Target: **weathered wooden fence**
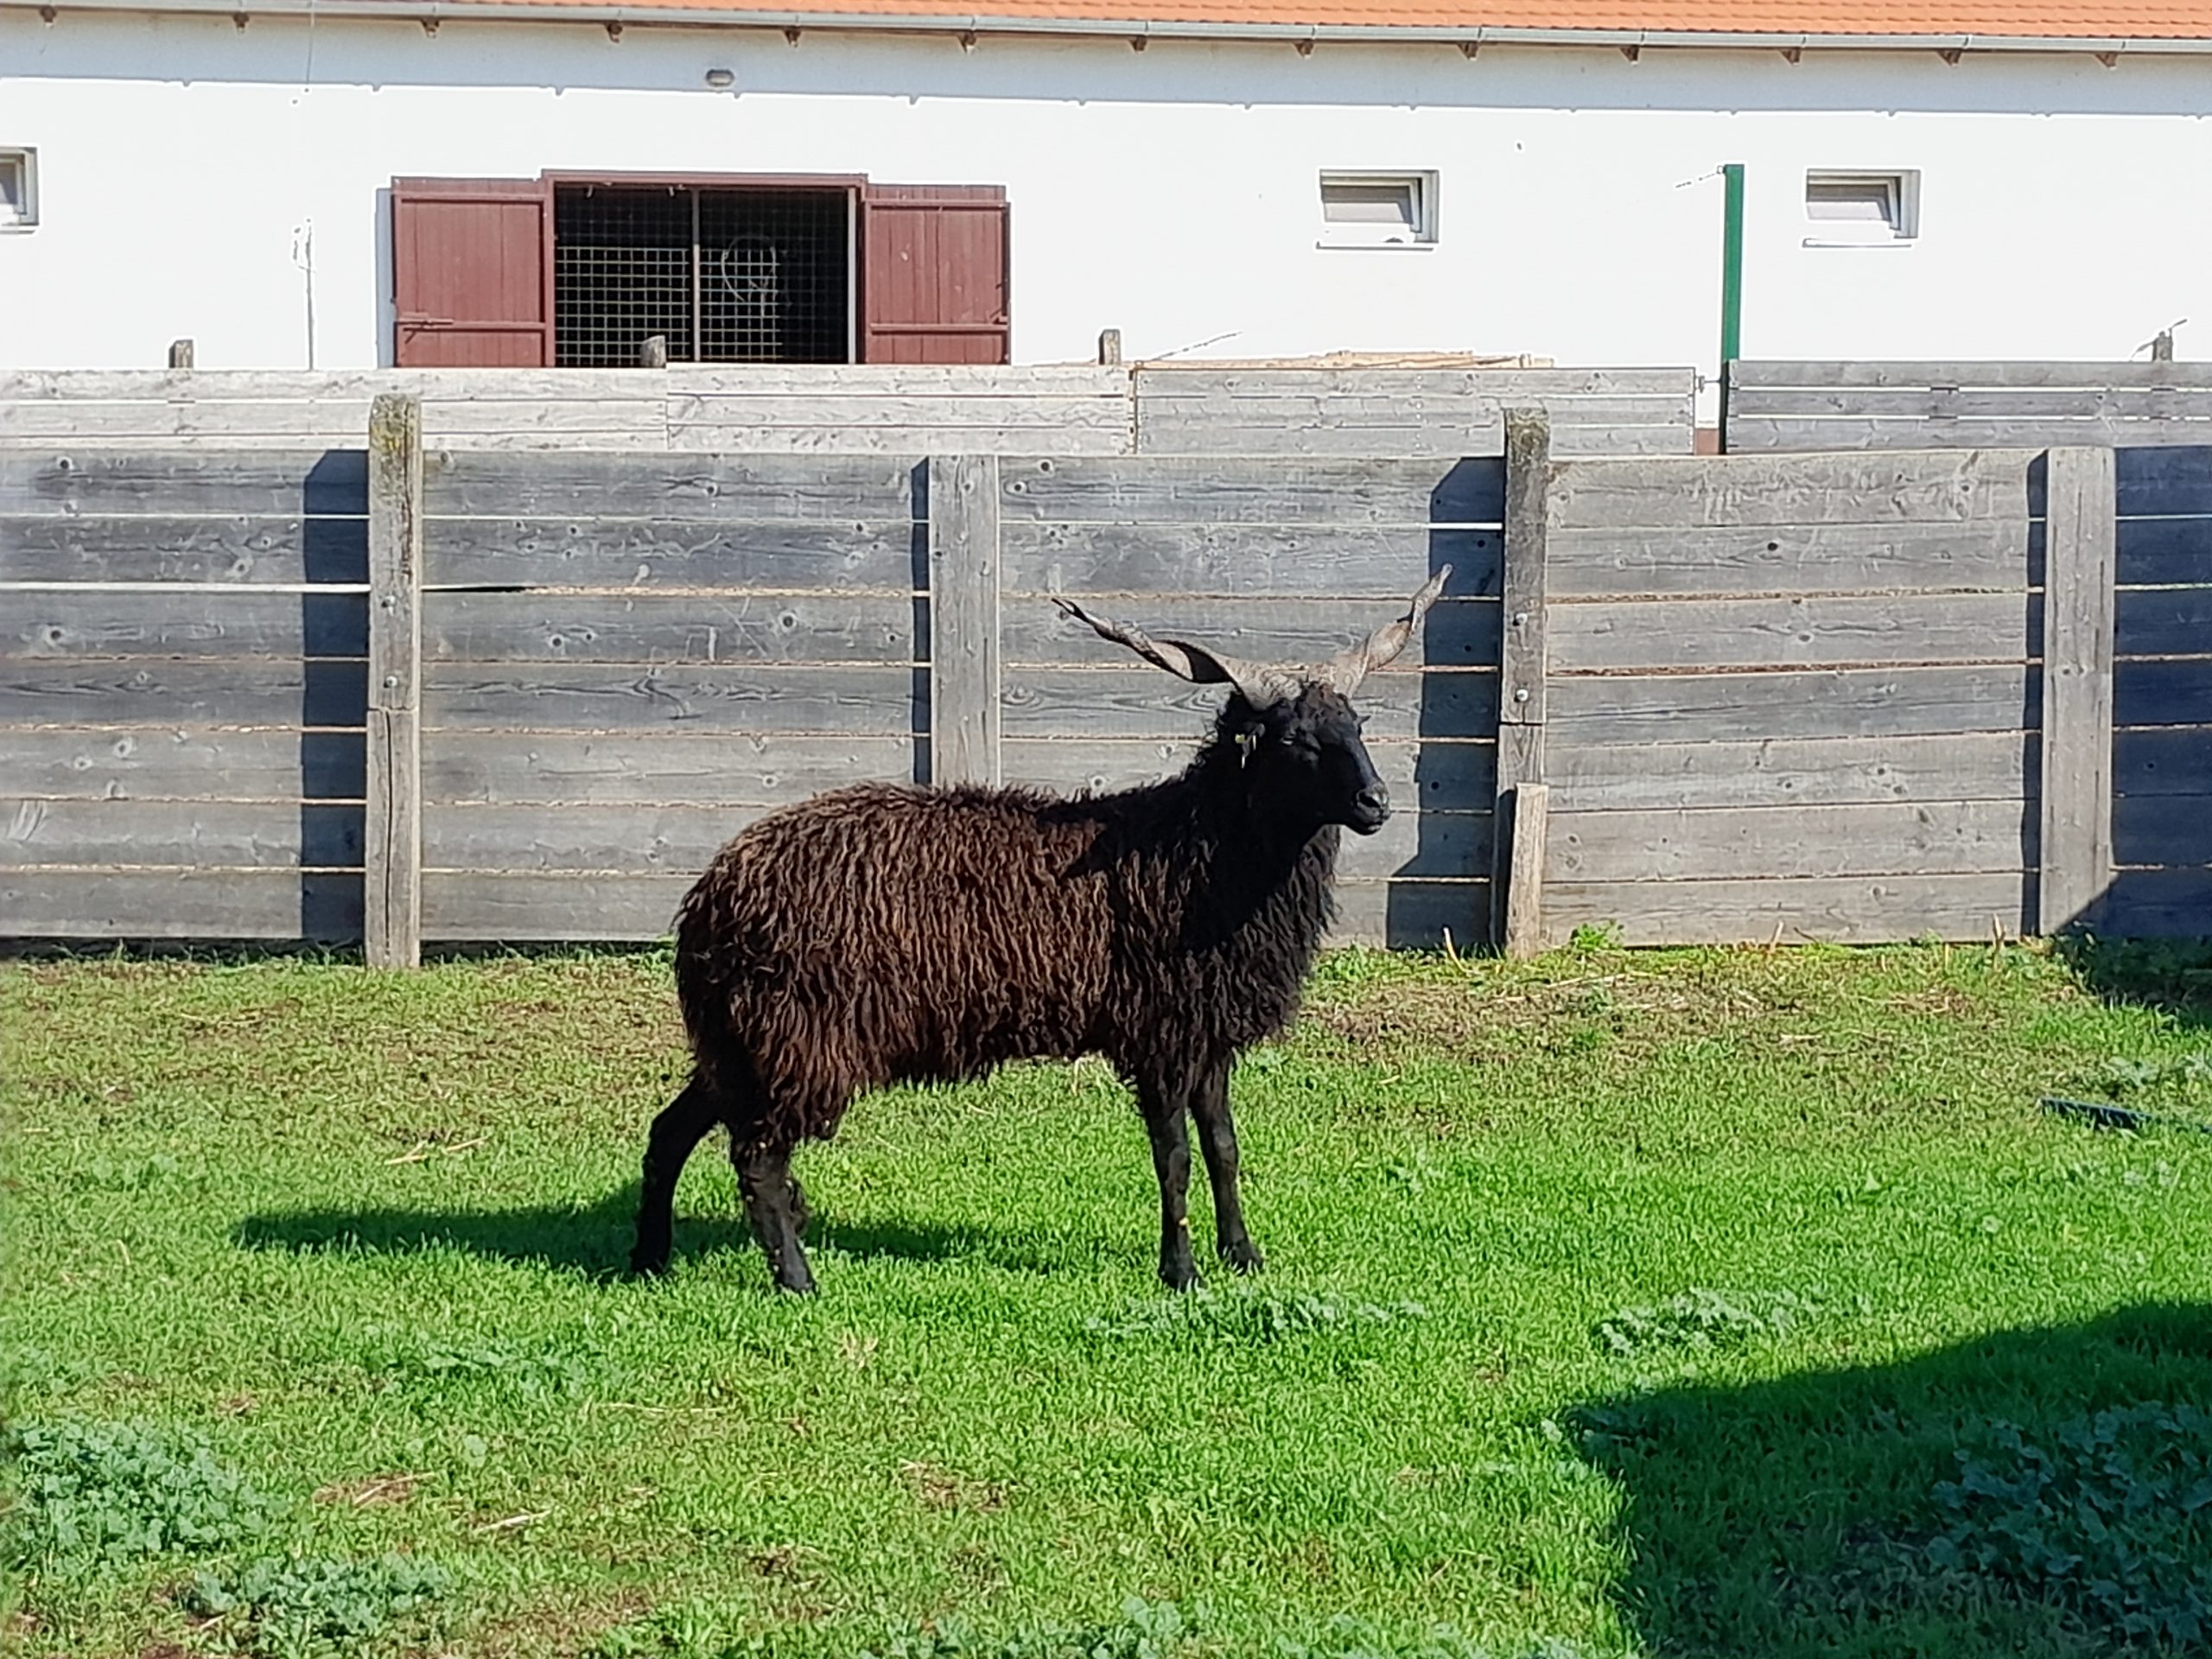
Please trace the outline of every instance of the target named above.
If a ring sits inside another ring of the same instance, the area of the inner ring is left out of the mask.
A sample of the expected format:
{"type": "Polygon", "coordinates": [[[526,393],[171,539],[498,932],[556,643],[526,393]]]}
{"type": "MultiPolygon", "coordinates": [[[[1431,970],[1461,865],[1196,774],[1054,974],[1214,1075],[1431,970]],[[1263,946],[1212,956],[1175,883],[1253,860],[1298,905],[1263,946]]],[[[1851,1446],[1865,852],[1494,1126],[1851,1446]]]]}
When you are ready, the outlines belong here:
{"type": "Polygon", "coordinates": [[[18,937],[340,939],[361,937],[366,655],[366,468],[359,449],[327,452],[73,451],[67,456],[0,454],[0,931],[18,937]]]}
{"type": "Polygon", "coordinates": [[[1580,924],[1617,923],[1631,942],[1818,938],[1855,941],[2052,931],[2081,915],[2101,886],[2099,848],[2073,825],[2107,804],[2095,780],[2110,738],[2094,699],[2110,674],[2044,677],[2044,661],[2098,654],[2090,601],[2109,603],[2109,452],[2023,450],[1582,464],[1560,471],[1548,506],[1546,731],[1541,772],[1551,804],[1541,912],[1547,938],[1580,924]],[[2105,509],[2057,523],[2044,512],[2047,489],[2071,499],[2103,488],[2105,509]]]}
{"type": "Polygon", "coordinates": [[[1243,655],[1318,658],[1375,626],[1440,563],[1456,573],[1413,653],[1369,683],[1370,740],[1402,810],[1380,836],[1347,840],[1344,937],[1396,944],[1510,936],[1523,946],[1602,923],[1637,941],[1984,938],[2087,923],[2120,932],[2211,932],[2212,656],[2197,649],[2212,598],[2212,451],[2066,449],[1584,460],[1554,458],[1541,413],[1516,414],[1499,454],[1414,458],[535,453],[418,446],[408,403],[393,402],[363,452],[0,448],[0,578],[9,610],[0,723],[10,831],[0,842],[0,931],[19,937],[364,938],[378,961],[410,960],[416,940],[655,938],[714,847],[752,816],[841,781],[963,778],[1111,787],[1179,766],[1217,701],[1080,635],[1045,599],[1065,592],[1153,629],[1199,632],[1243,655]]]}
{"type": "Polygon", "coordinates": [[[1723,383],[1723,448],[1729,453],[1933,448],[2212,444],[2212,363],[2154,362],[1801,362],[1748,360],[1726,365],[1723,383]]]}
{"type": "Polygon", "coordinates": [[[2102,912],[2105,925],[2116,933],[2212,936],[2212,447],[2121,448],[2115,454],[2118,501],[2115,616],[2113,859],[2117,868],[2102,912]]]}
{"type": "Polygon", "coordinates": [[[1543,409],[1561,454],[1689,454],[1694,445],[1694,374],[1689,369],[1257,368],[1138,364],[1118,367],[683,366],[655,371],[0,372],[0,447],[358,447],[373,397],[388,392],[419,397],[427,440],[433,447],[785,454],[1323,454],[1454,456],[1497,449],[1506,406],[1543,409]]]}
{"type": "Polygon", "coordinates": [[[1817,451],[2084,444],[2111,446],[2117,501],[2113,656],[2113,872],[2090,919],[2114,933],[2212,935],[2212,363],[2158,362],[1837,363],[1743,362],[1728,366],[1724,442],[1730,451],[1801,454],[1817,451]]]}

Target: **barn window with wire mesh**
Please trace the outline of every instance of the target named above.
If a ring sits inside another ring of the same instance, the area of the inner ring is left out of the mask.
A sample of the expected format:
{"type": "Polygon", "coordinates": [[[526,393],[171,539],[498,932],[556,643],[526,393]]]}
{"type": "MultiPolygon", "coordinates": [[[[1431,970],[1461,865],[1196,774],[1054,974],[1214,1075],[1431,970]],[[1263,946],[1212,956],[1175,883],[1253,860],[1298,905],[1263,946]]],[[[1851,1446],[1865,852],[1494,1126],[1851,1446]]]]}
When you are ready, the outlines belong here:
{"type": "Polygon", "coordinates": [[[842,189],[587,185],[563,185],[554,190],[554,292],[557,365],[588,367],[633,365],[647,337],[664,336],[670,361],[841,363],[852,359],[852,222],[849,193],[842,189]]]}

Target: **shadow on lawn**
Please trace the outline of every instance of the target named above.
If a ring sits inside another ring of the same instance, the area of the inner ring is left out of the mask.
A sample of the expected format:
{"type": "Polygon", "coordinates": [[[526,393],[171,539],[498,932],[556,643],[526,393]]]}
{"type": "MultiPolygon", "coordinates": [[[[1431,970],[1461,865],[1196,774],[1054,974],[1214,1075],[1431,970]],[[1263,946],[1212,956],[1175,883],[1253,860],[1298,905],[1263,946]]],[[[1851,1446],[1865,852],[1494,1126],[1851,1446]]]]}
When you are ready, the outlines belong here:
{"type": "Polygon", "coordinates": [[[1795,1656],[2174,1654],[2206,1651],[2212,1630],[2212,1306],[2144,1305],[2076,1327],[2001,1332],[1897,1365],[1801,1376],[1751,1387],[1692,1386],[1609,1399],[1577,1414],[1582,1455],[1621,1486],[1627,1572],[1617,1592],[1624,1620],[1653,1654],[1789,1659],[1795,1656]]]}
{"type": "Polygon", "coordinates": [[[2150,1007],[2168,1014],[2185,1027],[2212,1027],[2212,940],[2113,940],[2085,936],[2064,936],[2056,943],[2056,951],[2084,987],[2111,1005],[2150,1007]]]}
{"type": "MultiPolygon", "coordinates": [[[[634,1183],[587,1207],[537,1206],[504,1211],[445,1211],[418,1210],[306,1211],[248,1217],[236,1230],[237,1243],[247,1249],[311,1252],[357,1250],[389,1255],[449,1248],[500,1261],[544,1265],[595,1279],[615,1279],[626,1269],[639,1195],[634,1183]]],[[[980,1233],[824,1214],[818,1208],[805,1236],[810,1248],[856,1258],[880,1257],[929,1262],[980,1253],[1004,1258],[996,1241],[980,1233]]],[[[760,1249],[741,1217],[679,1216],[676,1224],[676,1260],[733,1249],[751,1257],[760,1249]]]]}

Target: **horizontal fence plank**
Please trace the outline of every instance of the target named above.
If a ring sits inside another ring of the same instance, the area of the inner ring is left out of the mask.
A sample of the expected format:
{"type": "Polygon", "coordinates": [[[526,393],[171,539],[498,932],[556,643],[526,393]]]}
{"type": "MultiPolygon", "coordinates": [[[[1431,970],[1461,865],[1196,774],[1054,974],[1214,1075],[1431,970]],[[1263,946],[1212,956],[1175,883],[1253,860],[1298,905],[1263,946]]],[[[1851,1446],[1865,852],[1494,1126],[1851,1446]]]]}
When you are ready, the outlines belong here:
{"type": "Polygon", "coordinates": [[[1866,360],[1741,359],[1729,364],[1730,389],[1927,388],[1931,387],[2042,388],[2202,386],[2212,383],[2212,365],[2176,361],[2076,359],[1979,359],[1866,360]]]}
{"type": "Polygon", "coordinates": [[[16,939],[129,941],[181,939],[333,943],[357,941],[361,936],[363,878],[357,873],[208,868],[105,870],[38,868],[0,870],[0,937],[16,939]]]}
{"type": "Polygon", "coordinates": [[[1301,457],[1194,459],[1141,456],[1130,459],[1010,459],[1002,465],[1001,523],[1291,524],[1310,530],[1331,524],[1497,524],[1503,521],[1503,462],[1497,457],[1424,461],[1301,457]]]}
{"type": "Polygon", "coordinates": [[[1003,591],[1147,594],[1160,590],[1236,596],[1327,596],[1402,601],[1446,563],[1452,568],[1447,597],[1496,596],[1500,590],[1501,532],[1406,526],[1322,526],[1236,524],[1079,524],[1002,523],[1001,542],[1003,591]]]}
{"type": "Polygon", "coordinates": [[[2041,636],[2041,599],[2020,593],[1569,602],[1551,605],[1546,622],[1549,667],[1555,673],[1713,668],[1815,667],[1875,663],[1942,663],[2026,660],[2038,651],[2041,636]]]}
{"type": "Polygon", "coordinates": [[[365,719],[366,664],[342,659],[250,660],[223,662],[144,659],[137,661],[12,661],[0,664],[0,726],[92,726],[360,727],[365,719]]]}
{"type": "Polygon", "coordinates": [[[171,519],[92,515],[77,517],[14,517],[0,518],[0,582],[148,582],[257,584],[359,583],[366,582],[366,526],[365,518],[209,517],[171,519]]]}
{"type": "Polygon", "coordinates": [[[876,429],[956,438],[967,429],[1028,429],[1033,444],[1053,445],[1077,433],[1104,431],[1125,440],[1128,430],[1128,407],[1123,387],[1117,385],[1109,391],[1068,393],[1049,391],[1004,394],[957,391],[876,391],[862,393],[797,391],[788,389],[670,391],[664,404],[672,431],[698,426],[741,429],[749,435],[783,428],[830,432],[876,429]]]}
{"type": "Polygon", "coordinates": [[[1721,878],[1760,879],[2023,872],[2033,861],[2034,809],[2024,800],[1891,804],[1550,812],[1546,832],[1546,881],[1651,881],[1721,878]]]}
{"type": "Polygon", "coordinates": [[[2116,582],[2123,587],[2138,585],[2181,585],[2212,583],[2212,517],[2120,518],[2116,524],[2116,582]]]}
{"type": "Polygon", "coordinates": [[[2010,422],[2063,422],[2096,418],[2128,421],[2193,419],[2212,421],[2212,378],[2199,385],[2120,387],[2094,385],[2022,387],[1952,386],[1815,389],[1731,385],[1729,415],[1825,417],[1906,418],[1928,420],[1986,419],[2010,422]]]}
{"type": "Polygon", "coordinates": [[[672,934],[675,912],[696,874],[603,875],[546,872],[496,874],[426,870],[423,875],[422,930],[425,942],[642,942],[661,939],[672,934]]]}
{"type": "Polygon", "coordinates": [[[908,518],[755,522],[602,519],[582,516],[564,519],[434,519],[425,526],[427,586],[599,587],[831,591],[845,589],[913,590],[918,584],[920,527],[908,518]]]}
{"type": "MultiPolygon", "coordinates": [[[[443,941],[645,941],[669,936],[677,906],[694,878],[682,875],[605,876],[554,873],[457,873],[429,871],[423,880],[424,938],[443,941]]],[[[1489,909],[1488,884],[1482,880],[1344,880],[1337,886],[1338,920],[1333,942],[1433,946],[1447,926],[1462,947],[1482,937],[1489,909]]]]}
{"type": "Polygon", "coordinates": [[[985,404],[1000,401],[1019,404],[1039,398],[1123,398],[1130,380],[1127,368],[1087,365],[828,365],[758,363],[741,366],[674,364],[664,372],[669,397],[784,399],[799,397],[868,402],[888,398],[956,398],[985,404]]]}
{"type": "Polygon", "coordinates": [[[245,586],[222,592],[142,586],[124,590],[71,587],[0,589],[0,659],[175,658],[219,660],[286,656],[362,658],[367,651],[367,594],[361,593],[280,593],[245,586]]]}
{"type": "MultiPolygon", "coordinates": [[[[1503,442],[1503,418],[1500,413],[1478,414],[1464,423],[1349,423],[1332,418],[1326,411],[1313,418],[1278,423],[1262,410],[1238,410],[1233,418],[1211,418],[1195,410],[1181,419],[1164,419],[1140,411],[1138,454],[1165,455],[1264,456],[1304,455],[1453,456],[1492,450],[1503,442]]],[[[1687,419],[1676,423],[1655,411],[1649,423],[1554,424],[1555,452],[1568,456],[1663,455],[1692,454],[1694,429],[1687,419]]]]}
{"type": "MultiPolygon", "coordinates": [[[[2212,791],[2196,794],[2143,794],[2121,796],[2114,801],[2113,812],[2113,861],[2118,866],[2181,867],[2212,867],[2212,791]]],[[[2212,936],[2212,912],[2205,919],[2208,936],[2212,936]]]]}
{"type": "Polygon", "coordinates": [[[441,731],[426,747],[423,766],[423,796],[428,802],[531,805],[565,804],[614,806],[691,804],[722,807],[770,806],[786,804],[844,784],[872,780],[911,782],[926,770],[926,740],[914,736],[824,737],[681,731],[594,735],[441,731]]]}
{"type": "Polygon", "coordinates": [[[1224,395],[1257,397],[1300,393],[1350,398],[1384,398],[1400,395],[1423,399],[1468,399],[1497,405],[1573,404],[1593,399],[1690,400],[1694,392],[1695,370],[1686,367],[1573,367],[1530,368],[1446,365],[1225,365],[1186,359],[1181,361],[1146,361],[1133,366],[1139,395],[1162,399],[1210,398],[1224,395]]]}
{"type": "Polygon", "coordinates": [[[2127,449],[2116,457],[2116,511],[2122,518],[2139,516],[2212,516],[2212,436],[2205,436],[2177,448],[2127,449]]]}
{"type": "Polygon", "coordinates": [[[1999,451],[1863,456],[1845,454],[1760,455],[1579,461],[1564,465],[1553,485],[1548,509],[1551,532],[1585,528],[1714,528],[1767,525],[1954,524],[2028,518],[2027,475],[2032,451],[1999,451]]]}
{"type": "Polygon", "coordinates": [[[2212,795],[2212,723],[2206,726],[2116,730],[2113,736],[2114,787],[2117,796],[2166,795],[2212,795]]]}
{"type": "Polygon", "coordinates": [[[1116,405],[1114,423],[1052,427],[1039,423],[977,424],[973,421],[933,427],[823,423],[805,426],[695,423],[671,427],[669,436],[671,449],[785,455],[837,454],[912,456],[933,452],[981,455],[1033,455],[1042,447],[1071,455],[1121,456],[1133,453],[1126,405],[1116,405]]]}
{"type": "Polygon", "coordinates": [[[54,800],[19,798],[0,798],[0,866],[182,866],[251,868],[359,868],[362,859],[363,810],[359,803],[265,803],[130,800],[54,800]]]}
{"type": "Polygon", "coordinates": [[[1436,880],[1406,879],[1388,880],[1340,880],[1335,889],[1336,919],[1328,937],[1328,944],[1428,949],[1438,947],[1447,937],[1459,950],[1477,947],[1486,936],[1491,900],[1488,880],[1436,880]]]}
{"type": "Polygon", "coordinates": [[[2093,912],[2097,931],[2109,938],[2202,939],[2212,933],[2212,868],[2177,868],[2156,870],[2123,869],[2115,872],[2113,885],[2093,912]]]}
{"type": "Polygon", "coordinates": [[[422,853],[425,870],[554,871],[697,875],[734,834],[776,808],[653,804],[528,806],[433,804],[424,810],[422,853]]]}
{"type": "MultiPolygon", "coordinates": [[[[1154,637],[1192,639],[1255,661],[1317,663],[1361,641],[1389,619],[1379,607],[1336,601],[1194,598],[1161,594],[1133,598],[1114,608],[1115,620],[1134,621],[1154,637]]],[[[1497,604],[1487,600],[1436,603],[1397,664],[1405,667],[1493,668],[1497,663],[1501,623],[1497,604]]],[[[1102,642],[1091,627],[1049,606],[1001,600],[1001,656],[1008,664],[1092,666],[1099,662],[1102,642]]]]}
{"type": "Polygon", "coordinates": [[[230,516],[359,517],[366,513],[365,451],[334,449],[233,451],[214,448],[189,449],[109,450],[0,449],[0,513],[25,516],[137,513],[159,518],[199,512],[230,516]]]}
{"type": "Polygon", "coordinates": [[[2212,657],[2192,659],[2120,660],[2113,667],[2113,721],[2120,727],[2212,727],[2212,657]]]}
{"type": "Polygon", "coordinates": [[[1902,590],[2013,590],[2040,585],[2042,527],[2016,518],[1942,524],[1752,525],[1685,528],[1548,528],[1547,542],[1547,593],[1554,599],[1648,595],[1725,595],[1764,593],[1889,593],[1902,590]]]}
{"type": "MultiPolygon", "coordinates": [[[[657,805],[530,807],[434,805],[425,812],[423,853],[426,869],[503,872],[561,871],[629,874],[699,873],[732,835],[779,809],[657,805]]],[[[1344,875],[1379,879],[1399,875],[1452,879],[1488,874],[1491,856],[1490,814],[1397,813],[1373,836],[1345,836],[1338,867],[1344,875]]]]}
{"type": "MultiPolygon", "coordinates": [[[[2117,593],[2113,648],[2116,657],[2212,654],[2212,586],[2156,589],[2120,589],[2117,593]]],[[[2206,525],[2208,543],[2212,543],[2212,521],[2206,525]]]]}
{"type": "MultiPolygon", "coordinates": [[[[194,440],[269,446],[358,442],[366,429],[371,397],[353,397],[176,398],[159,401],[75,398],[0,403],[0,442],[86,442],[156,446],[194,440]]],[[[426,437],[434,442],[527,435],[595,447],[617,439],[649,437],[654,448],[666,448],[664,401],[657,394],[640,397],[441,401],[425,409],[426,437]]]]}
{"type": "Polygon", "coordinates": [[[385,392],[412,393],[428,402],[521,402],[634,397],[644,386],[668,394],[843,395],[861,397],[963,391],[974,396],[1105,395],[1127,385],[1128,370],[1085,365],[982,365],[761,364],[737,365],[675,364],[650,376],[632,368],[473,368],[293,370],[288,369],[7,370],[0,372],[0,403],[49,399],[176,400],[341,398],[358,400],[365,411],[372,397],[385,392]]]}
{"type": "Polygon", "coordinates": [[[914,515],[913,460],[834,455],[511,454],[456,449],[429,452],[425,458],[424,511],[432,540],[440,533],[435,521],[445,517],[635,518],[654,520],[796,519],[821,521],[911,519],[914,515]]]}
{"type": "Polygon", "coordinates": [[[423,647],[425,661],[496,663],[559,661],[652,664],[707,664],[736,663],[829,663],[912,664],[926,648],[926,630],[916,614],[923,601],[911,598],[820,594],[774,595],[736,594],[667,595],[599,592],[584,594],[432,592],[423,600],[423,647]]]}
{"type": "MultiPolygon", "coordinates": [[[[1193,737],[1209,730],[1224,699],[1220,690],[1188,685],[1152,668],[1085,670],[1007,665],[1002,683],[1002,727],[1007,738],[1062,736],[1084,743],[1096,737],[1193,737]]],[[[1495,674],[1434,671],[1423,673],[1393,669],[1370,677],[1357,693],[1357,708],[1368,718],[1370,737],[1492,737],[1496,734],[1497,683],[1495,674]]]]}
{"type": "Polygon", "coordinates": [[[1562,943],[1579,927],[1612,927],[1622,942],[1630,944],[1832,942],[1874,944],[1929,937],[1951,940],[1988,940],[1996,928],[2015,938],[2024,932],[2028,882],[2020,874],[1973,874],[1643,882],[1546,882],[1542,919],[1547,939],[1562,943]]]}
{"type": "Polygon", "coordinates": [[[2040,448],[2056,447],[2125,447],[2202,443],[2212,438],[2212,423],[2131,420],[2105,416],[2077,420],[1994,416],[1935,421],[1909,416],[1885,419],[1843,416],[1812,417],[1738,415],[1731,407],[1726,439],[1729,454],[1858,452],[1897,454],[1913,451],[2040,448]]]}
{"type": "Polygon", "coordinates": [[[1918,735],[1956,732],[2017,731],[2033,722],[2040,697],[2040,674],[2023,665],[1758,671],[1726,674],[1562,677],[1549,687],[1548,712],[1553,753],[1570,746],[1679,741],[1693,732],[1709,741],[1918,735]]]}
{"type": "Polygon", "coordinates": [[[926,728],[927,677],[918,671],[885,667],[760,664],[658,668],[556,663],[505,669],[494,664],[425,664],[423,682],[423,720],[425,729],[454,728],[613,732],[679,729],[890,735],[926,728]]]}
{"type": "Polygon", "coordinates": [[[2018,730],[1899,737],[1640,742],[1617,746],[1556,744],[1547,753],[1547,775],[1553,813],[1668,809],[1837,806],[1890,802],[2013,801],[2029,798],[2037,775],[2033,737],[2018,730]]]}
{"type": "MultiPolygon", "coordinates": [[[[1103,739],[1056,737],[1007,739],[1002,746],[1003,774],[1007,784],[1070,793],[1135,788],[1171,779],[1186,771],[1196,753],[1196,742],[1167,739],[1103,739]]],[[[1484,741],[1383,740],[1369,732],[1366,744],[1378,775],[1397,806],[1427,812],[1488,812],[1495,802],[1496,745],[1484,741]]]]}
{"type": "Polygon", "coordinates": [[[0,729],[0,778],[10,790],[23,797],[99,800],[155,799],[270,801],[361,800],[365,792],[364,735],[357,731],[242,731],[159,729],[111,731],[0,729]]]}

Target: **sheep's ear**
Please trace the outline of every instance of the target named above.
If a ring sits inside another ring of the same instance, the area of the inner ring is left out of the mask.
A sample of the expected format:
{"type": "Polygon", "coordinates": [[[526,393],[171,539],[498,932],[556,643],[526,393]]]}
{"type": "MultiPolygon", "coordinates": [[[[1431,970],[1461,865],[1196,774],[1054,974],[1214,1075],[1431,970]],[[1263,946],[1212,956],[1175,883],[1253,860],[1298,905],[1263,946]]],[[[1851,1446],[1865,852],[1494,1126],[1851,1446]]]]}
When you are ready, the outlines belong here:
{"type": "Polygon", "coordinates": [[[1429,580],[1412,598],[1406,615],[1375,631],[1358,645],[1337,654],[1319,668],[1315,677],[1348,696],[1368,674],[1388,664],[1402,652],[1416,629],[1441,592],[1452,568],[1447,564],[1440,566],[1429,580]]]}
{"type": "Polygon", "coordinates": [[[1052,601],[1068,615],[1089,626],[1103,639],[1122,645],[1155,665],[1193,683],[1231,683],[1255,709],[1296,696],[1296,678],[1283,671],[1226,656],[1194,643],[1179,640],[1154,640],[1134,626],[1092,615],[1073,601],[1054,594],[1052,601]]]}

